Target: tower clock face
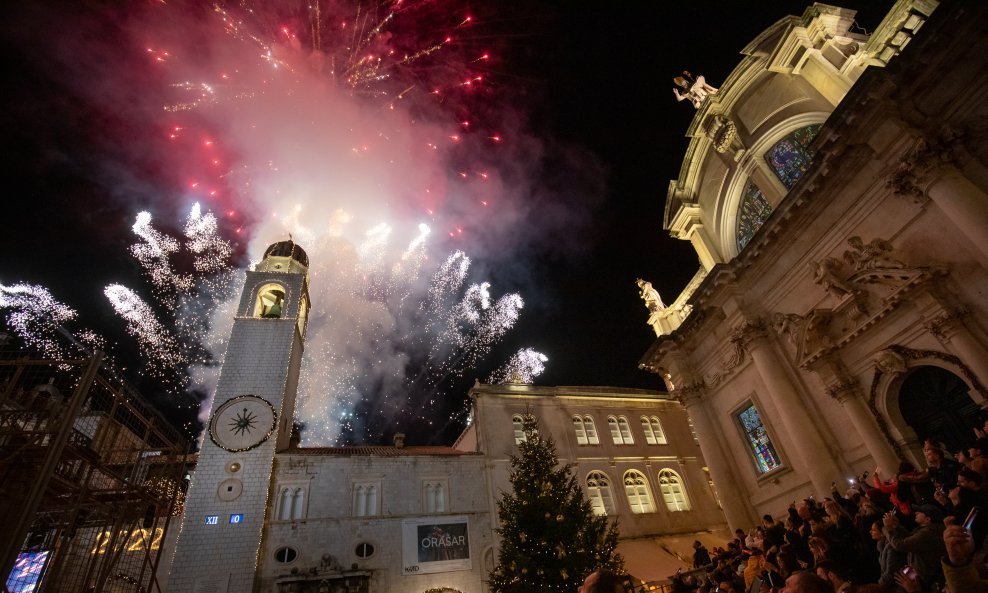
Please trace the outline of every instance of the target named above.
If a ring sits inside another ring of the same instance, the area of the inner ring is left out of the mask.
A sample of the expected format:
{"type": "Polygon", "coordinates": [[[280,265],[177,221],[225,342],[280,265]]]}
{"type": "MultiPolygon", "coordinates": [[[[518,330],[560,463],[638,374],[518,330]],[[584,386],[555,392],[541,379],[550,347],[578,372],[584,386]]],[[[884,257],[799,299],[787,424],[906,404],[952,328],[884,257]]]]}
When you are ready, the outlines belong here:
{"type": "Polygon", "coordinates": [[[277,415],[272,405],[262,398],[252,395],[242,395],[233,398],[221,405],[213,414],[209,423],[210,437],[216,445],[230,452],[239,452],[255,448],[269,438],[276,428],[277,415]]]}

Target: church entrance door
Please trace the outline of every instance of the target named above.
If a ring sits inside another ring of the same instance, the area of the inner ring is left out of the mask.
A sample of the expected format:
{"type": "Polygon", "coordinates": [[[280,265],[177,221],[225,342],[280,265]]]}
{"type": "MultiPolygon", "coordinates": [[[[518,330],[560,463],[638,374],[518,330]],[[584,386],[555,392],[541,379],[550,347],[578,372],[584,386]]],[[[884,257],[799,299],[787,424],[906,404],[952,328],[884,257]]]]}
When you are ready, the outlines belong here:
{"type": "Polygon", "coordinates": [[[980,407],[970,397],[967,384],[955,374],[943,368],[931,366],[922,366],[909,371],[900,388],[899,405],[904,420],[916,433],[920,439],[933,438],[945,444],[952,453],[969,446],[974,442],[973,427],[979,426],[980,407]]]}

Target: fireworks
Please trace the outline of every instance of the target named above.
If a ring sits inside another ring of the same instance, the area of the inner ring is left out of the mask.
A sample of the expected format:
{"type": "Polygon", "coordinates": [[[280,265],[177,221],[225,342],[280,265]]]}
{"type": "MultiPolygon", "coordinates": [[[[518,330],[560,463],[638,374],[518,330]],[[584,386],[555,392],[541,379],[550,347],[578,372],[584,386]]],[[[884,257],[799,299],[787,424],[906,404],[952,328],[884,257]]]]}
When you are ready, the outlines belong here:
{"type": "Polygon", "coordinates": [[[509,382],[531,384],[534,378],[545,370],[545,363],[549,359],[543,354],[538,352],[531,348],[525,348],[520,350],[509,359],[508,363],[493,373],[487,381],[492,384],[499,384],[509,382]]]}
{"type": "MultiPolygon", "coordinates": [[[[204,4],[182,1],[128,6],[124,40],[102,55],[138,55],[148,87],[134,90],[126,74],[104,108],[107,113],[154,113],[156,136],[137,140],[175,184],[150,198],[192,207],[180,234],[156,229],[151,209],[138,213],[132,229],[138,240],[128,249],[145,273],[149,288],[107,285],[106,297],[140,347],[150,374],[167,380],[173,393],[195,390],[209,394],[222,358],[243,276],[237,254],[257,254],[270,242],[293,236],[310,254],[310,312],[297,418],[307,425],[305,444],[380,441],[389,431],[419,427],[421,439],[431,436],[429,426],[459,422],[466,390],[456,381],[485,358],[516,322],[524,303],[518,293],[498,294],[489,283],[467,280],[471,262],[460,247],[512,224],[510,214],[500,223],[497,211],[514,193],[490,152],[508,150],[494,108],[472,109],[477,102],[492,101],[495,86],[486,70],[497,58],[472,35],[481,20],[450,3],[427,0],[354,4],[319,0],[204,4]],[[134,110],[131,100],[148,102],[134,110]],[[226,238],[238,236],[238,249],[226,238]]],[[[57,326],[59,315],[47,304],[36,309],[57,326]]],[[[109,77],[127,71],[104,64],[109,77]]],[[[520,176],[521,167],[511,167],[512,180],[520,176]]]]}
{"type": "Polygon", "coordinates": [[[0,309],[9,310],[6,321],[9,328],[24,340],[27,345],[38,349],[48,357],[59,358],[64,357],[64,352],[55,334],[61,325],[77,317],[77,311],[56,300],[48,290],[42,286],[29,284],[17,284],[6,286],[0,284],[0,309]]]}

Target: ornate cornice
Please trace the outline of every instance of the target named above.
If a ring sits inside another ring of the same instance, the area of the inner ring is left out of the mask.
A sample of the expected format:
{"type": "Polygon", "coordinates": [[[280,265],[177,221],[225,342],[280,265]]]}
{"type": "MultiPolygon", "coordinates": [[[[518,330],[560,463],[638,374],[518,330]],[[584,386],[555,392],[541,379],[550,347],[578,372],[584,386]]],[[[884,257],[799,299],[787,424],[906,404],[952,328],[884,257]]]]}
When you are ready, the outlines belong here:
{"type": "Polygon", "coordinates": [[[946,130],[936,139],[920,139],[917,143],[895,166],[893,170],[886,178],[886,187],[898,195],[911,198],[920,203],[925,202],[928,198],[925,191],[940,168],[955,161],[952,145],[961,138],[961,134],[953,130],[946,130]]]}
{"type": "Polygon", "coordinates": [[[851,378],[841,378],[827,386],[826,393],[841,404],[843,404],[851,398],[858,397],[859,389],[859,385],[857,381],[851,378]]]}
{"type": "Polygon", "coordinates": [[[670,394],[685,407],[688,409],[692,406],[700,404],[705,397],[707,388],[704,382],[701,380],[681,386],[670,394]]]}
{"type": "Polygon", "coordinates": [[[768,336],[767,325],[763,319],[759,318],[745,319],[743,322],[734,328],[730,339],[748,351],[750,345],[768,336]]]}

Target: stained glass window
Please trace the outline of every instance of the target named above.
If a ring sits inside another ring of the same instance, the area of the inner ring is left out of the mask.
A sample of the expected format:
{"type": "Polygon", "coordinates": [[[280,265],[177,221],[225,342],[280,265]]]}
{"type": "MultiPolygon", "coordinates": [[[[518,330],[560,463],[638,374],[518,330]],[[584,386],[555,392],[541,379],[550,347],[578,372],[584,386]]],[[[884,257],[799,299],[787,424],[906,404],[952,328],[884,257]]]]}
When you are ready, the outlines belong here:
{"type": "Polygon", "coordinates": [[[765,159],[787,189],[791,189],[807,169],[813,157],[813,153],[807,148],[820,129],[822,124],[813,124],[796,130],[778,142],[765,153],[765,159]]]}
{"type": "Polygon", "coordinates": [[[763,424],[759,413],[755,406],[751,404],[740,412],[737,416],[750,446],[760,473],[767,473],[781,466],[779,457],[763,424]]]}
{"type": "Polygon", "coordinates": [[[749,181],[743,193],[737,213],[737,242],[738,250],[741,251],[771,214],[773,210],[763,194],[753,182],[749,181]]]}

